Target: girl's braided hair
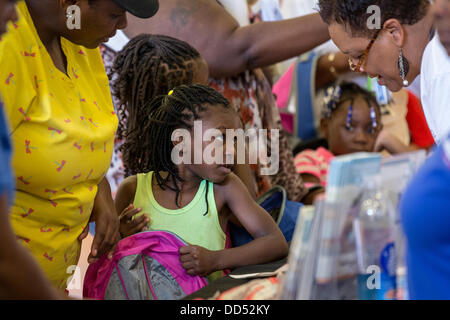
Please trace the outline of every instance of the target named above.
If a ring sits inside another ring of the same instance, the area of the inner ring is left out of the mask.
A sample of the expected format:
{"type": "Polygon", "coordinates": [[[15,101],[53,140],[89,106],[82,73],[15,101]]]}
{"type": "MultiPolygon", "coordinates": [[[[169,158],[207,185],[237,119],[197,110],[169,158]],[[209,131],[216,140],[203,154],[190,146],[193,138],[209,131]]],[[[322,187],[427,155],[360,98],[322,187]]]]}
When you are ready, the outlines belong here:
{"type": "Polygon", "coordinates": [[[369,108],[373,107],[379,110],[381,108],[375,96],[375,94],[359,86],[358,84],[351,82],[342,81],[335,84],[327,89],[324,99],[324,103],[322,111],[322,118],[330,119],[332,115],[344,102],[349,100],[353,103],[356,98],[360,96],[364,99],[369,108]]]}
{"type": "Polygon", "coordinates": [[[379,126],[377,119],[377,111],[381,115],[380,106],[375,96],[375,94],[359,86],[358,84],[344,81],[328,88],[324,100],[324,106],[322,114],[322,119],[331,119],[336,110],[347,101],[350,101],[349,109],[347,115],[347,121],[346,126],[350,129],[353,110],[353,106],[356,99],[359,96],[365,101],[370,110],[370,114],[372,125],[372,129],[376,131],[379,126]]]}
{"type": "Polygon", "coordinates": [[[168,36],[160,35],[142,34],[132,39],[128,43],[118,54],[115,59],[110,75],[112,91],[118,103],[116,105],[119,122],[117,134],[119,139],[123,138],[128,130],[133,130],[136,123],[140,123],[142,108],[146,103],[158,95],[165,94],[171,89],[179,85],[192,83],[200,55],[198,51],[185,42],[168,36]]]}

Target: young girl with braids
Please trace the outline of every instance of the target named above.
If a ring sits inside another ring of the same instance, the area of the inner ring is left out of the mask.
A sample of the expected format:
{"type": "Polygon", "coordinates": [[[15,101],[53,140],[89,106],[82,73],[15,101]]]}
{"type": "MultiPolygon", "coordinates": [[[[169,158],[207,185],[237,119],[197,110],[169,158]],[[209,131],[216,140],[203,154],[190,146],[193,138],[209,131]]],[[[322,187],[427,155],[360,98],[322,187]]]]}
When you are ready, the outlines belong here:
{"type": "MultiPolygon", "coordinates": [[[[122,154],[120,147],[123,143],[126,133],[134,130],[133,126],[137,121],[136,117],[141,117],[142,109],[150,100],[158,95],[165,94],[175,86],[193,84],[197,83],[207,85],[209,72],[207,63],[195,49],[185,42],[168,36],[143,34],[131,39],[120,52],[113,58],[114,62],[111,67],[111,59],[107,59],[108,55],[104,54],[105,64],[110,75],[114,104],[119,117],[119,123],[111,167],[107,174],[114,196],[124,177],[137,173],[133,163],[124,166],[130,156],[126,151],[122,154]]],[[[234,171],[243,181],[255,197],[252,174],[249,165],[237,165],[234,171]]]]}
{"type": "Polygon", "coordinates": [[[190,244],[179,249],[180,261],[188,274],[206,276],[212,281],[223,275],[221,270],[245,265],[265,263],[285,257],[288,251],[287,243],[280,230],[271,217],[254,201],[245,185],[232,171],[232,166],[218,163],[208,164],[203,160],[200,164],[193,164],[194,154],[204,151],[209,143],[203,141],[202,150],[195,150],[194,121],[202,121],[202,136],[208,129],[217,129],[223,134],[214,137],[223,143],[224,157],[231,156],[226,147],[225,133],[227,129],[239,129],[243,127],[238,115],[223,96],[212,88],[198,84],[177,87],[168,94],[156,97],[144,109],[147,113],[128,120],[128,125],[136,129],[127,132],[127,139],[123,148],[128,157],[127,162],[137,174],[126,178],[119,188],[116,198],[116,207],[120,215],[122,236],[128,236],[147,228],[151,230],[166,230],[176,234],[190,244]],[[230,215],[221,209],[227,205],[239,221],[255,239],[251,243],[238,247],[225,249],[225,231],[230,215]],[[172,135],[176,129],[184,129],[189,131],[193,141],[181,141],[191,148],[191,158],[176,165],[172,158],[172,150],[180,141],[172,141],[172,135]],[[132,216],[139,216],[143,212],[148,213],[149,217],[140,222],[132,216]]]}
{"type": "Polygon", "coordinates": [[[315,150],[308,149],[298,154],[295,158],[296,170],[301,174],[306,186],[318,184],[326,187],[326,179],[330,162],[332,157],[357,152],[374,152],[376,147],[380,150],[385,149],[391,153],[397,153],[399,147],[396,143],[402,143],[398,141],[393,142],[390,138],[383,141],[377,141],[377,138],[382,128],[380,107],[374,95],[368,91],[353,83],[342,82],[342,83],[329,88],[326,95],[324,103],[324,108],[320,125],[322,135],[325,139],[325,147],[320,147],[315,150]]]}
{"type": "Polygon", "coordinates": [[[143,105],[158,95],[165,94],[171,89],[179,85],[196,83],[207,84],[209,73],[207,64],[198,51],[185,42],[168,36],[143,34],[129,41],[119,53],[111,55],[106,46],[103,53],[104,60],[107,71],[111,79],[111,85],[115,110],[119,117],[119,121],[113,157],[110,170],[106,173],[111,185],[111,189],[114,195],[125,176],[135,173],[132,166],[128,166],[128,171],[124,172],[123,162],[128,157],[128,153],[122,154],[120,149],[127,131],[132,131],[137,117],[141,116],[143,105]]]}

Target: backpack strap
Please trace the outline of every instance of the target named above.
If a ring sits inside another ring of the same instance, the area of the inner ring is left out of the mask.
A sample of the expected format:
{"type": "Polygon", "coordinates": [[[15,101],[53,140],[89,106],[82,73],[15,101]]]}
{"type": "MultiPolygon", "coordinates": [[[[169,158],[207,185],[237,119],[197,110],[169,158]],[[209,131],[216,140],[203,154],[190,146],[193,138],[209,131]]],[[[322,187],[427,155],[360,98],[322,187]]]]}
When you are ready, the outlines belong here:
{"type": "Polygon", "coordinates": [[[277,193],[281,193],[282,195],[282,200],[280,208],[278,215],[275,220],[276,223],[279,224],[282,218],[285,208],[287,198],[287,194],[285,189],[282,186],[276,185],[257,198],[256,202],[265,209],[263,203],[277,193]]]}

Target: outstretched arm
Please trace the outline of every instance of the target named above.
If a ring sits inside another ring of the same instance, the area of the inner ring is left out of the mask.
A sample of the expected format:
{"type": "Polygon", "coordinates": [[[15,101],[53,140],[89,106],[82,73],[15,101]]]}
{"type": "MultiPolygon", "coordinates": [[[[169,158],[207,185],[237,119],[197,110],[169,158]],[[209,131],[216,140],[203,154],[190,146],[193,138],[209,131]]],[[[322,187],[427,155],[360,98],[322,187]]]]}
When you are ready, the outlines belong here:
{"type": "Polygon", "coordinates": [[[164,34],[187,42],[197,49],[207,62],[209,67],[211,77],[216,78],[234,76],[246,70],[261,67],[265,67],[299,55],[312,49],[329,39],[328,28],[317,13],[303,17],[274,22],[263,22],[243,27],[221,6],[214,0],[165,0],[160,2],[160,9],[156,15],[150,19],[145,20],[128,16],[129,26],[125,31],[128,36],[133,37],[141,33],[164,34]]]}
{"type": "Polygon", "coordinates": [[[247,189],[236,175],[230,174],[222,185],[217,188],[217,193],[222,195],[224,201],[229,207],[241,224],[253,236],[254,240],[242,246],[216,251],[210,251],[204,248],[197,246],[180,247],[180,260],[189,275],[200,275],[205,276],[215,271],[230,268],[234,268],[247,265],[267,263],[279,259],[284,258],[288,253],[288,245],[281,231],[272,218],[267,212],[252,199],[247,189]]]}

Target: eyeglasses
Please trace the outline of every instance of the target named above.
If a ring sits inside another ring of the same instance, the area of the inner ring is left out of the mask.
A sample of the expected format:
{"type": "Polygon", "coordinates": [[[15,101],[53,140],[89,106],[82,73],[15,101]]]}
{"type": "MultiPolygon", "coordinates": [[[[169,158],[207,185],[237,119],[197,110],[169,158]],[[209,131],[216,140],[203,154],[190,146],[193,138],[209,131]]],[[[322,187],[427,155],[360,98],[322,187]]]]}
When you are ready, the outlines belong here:
{"type": "Polygon", "coordinates": [[[361,73],[361,68],[363,65],[365,69],[365,67],[367,62],[368,56],[369,53],[381,30],[382,29],[379,29],[371,40],[366,49],[362,55],[359,59],[358,63],[356,65],[352,63],[352,58],[349,58],[348,61],[350,68],[353,72],[361,73]]]}

